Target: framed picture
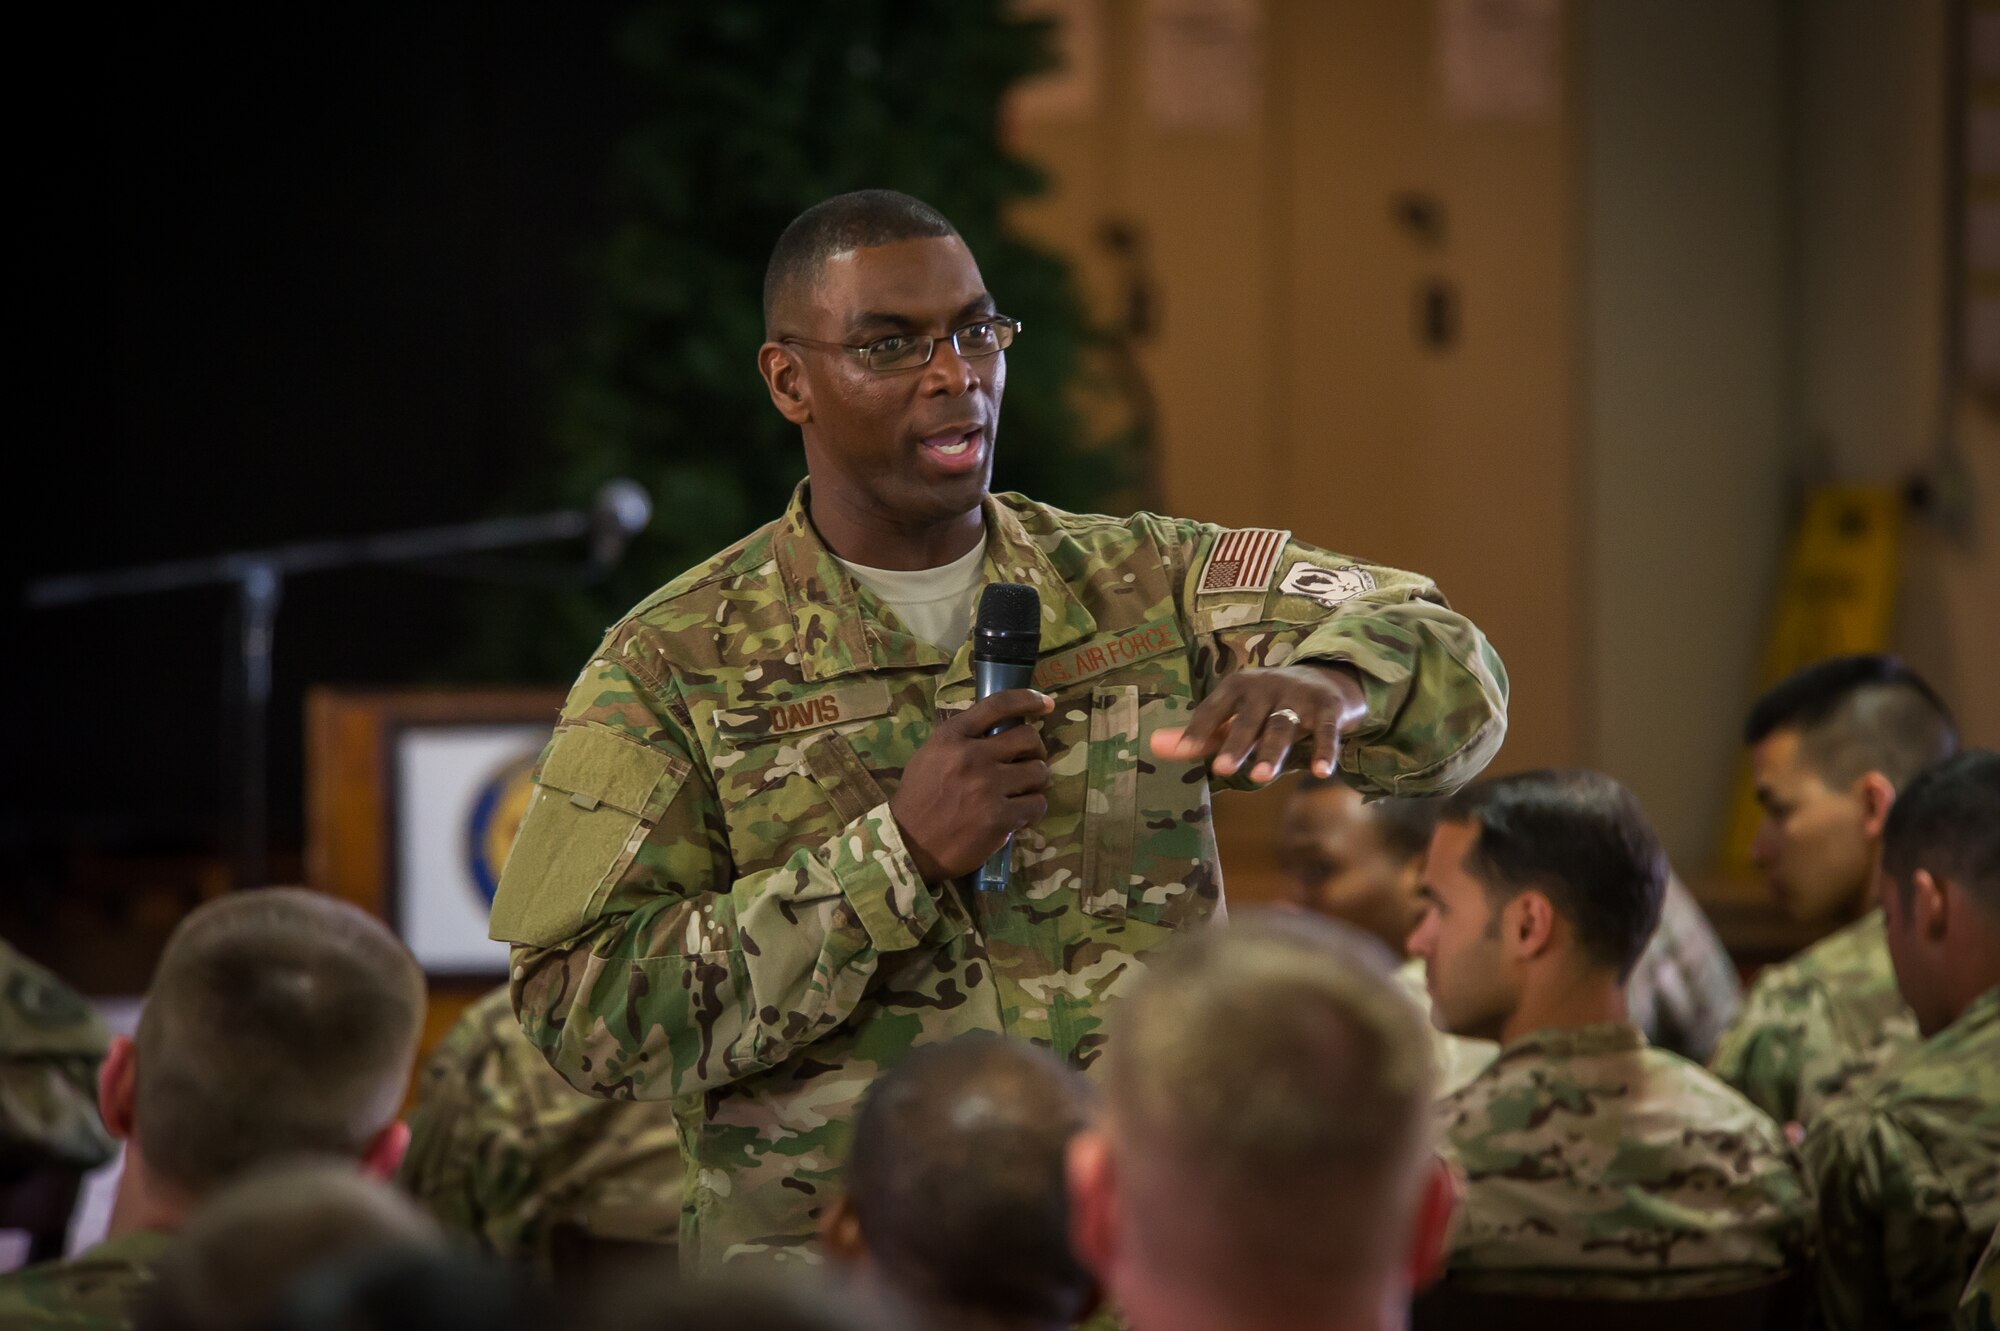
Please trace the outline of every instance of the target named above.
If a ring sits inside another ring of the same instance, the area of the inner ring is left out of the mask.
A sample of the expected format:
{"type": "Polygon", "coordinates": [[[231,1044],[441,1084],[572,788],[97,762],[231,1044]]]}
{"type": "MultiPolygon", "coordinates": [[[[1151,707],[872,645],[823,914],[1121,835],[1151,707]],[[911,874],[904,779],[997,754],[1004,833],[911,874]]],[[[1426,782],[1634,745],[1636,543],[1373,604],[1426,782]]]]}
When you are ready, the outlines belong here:
{"type": "Polygon", "coordinates": [[[559,692],[534,690],[382,691],[318,689],[309,697],[307,709],[308,817],[307,874],[308,884],[354,902],[390,923],[432,979],[496,982],[506,975],[508,948],[487,938],[487,919],[495,887],[531,793],[531,771],[554,726],[563,698],[559,692]]]}

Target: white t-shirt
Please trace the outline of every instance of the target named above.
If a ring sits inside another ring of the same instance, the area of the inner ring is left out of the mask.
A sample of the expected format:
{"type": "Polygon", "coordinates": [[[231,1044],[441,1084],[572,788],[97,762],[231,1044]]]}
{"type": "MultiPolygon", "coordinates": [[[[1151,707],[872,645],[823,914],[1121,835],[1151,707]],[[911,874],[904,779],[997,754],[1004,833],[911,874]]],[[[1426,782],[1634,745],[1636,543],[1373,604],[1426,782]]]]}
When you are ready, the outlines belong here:
{"type": "Polygon", "coordinates": [[[943,566],[913,571],[876,569],[840,559],[842,566],[894,611],[898,618],[918,637],[933,644],[947,656],[953,656],[970,634],[985,547],[983,539],[963,556],[943,566]]]}

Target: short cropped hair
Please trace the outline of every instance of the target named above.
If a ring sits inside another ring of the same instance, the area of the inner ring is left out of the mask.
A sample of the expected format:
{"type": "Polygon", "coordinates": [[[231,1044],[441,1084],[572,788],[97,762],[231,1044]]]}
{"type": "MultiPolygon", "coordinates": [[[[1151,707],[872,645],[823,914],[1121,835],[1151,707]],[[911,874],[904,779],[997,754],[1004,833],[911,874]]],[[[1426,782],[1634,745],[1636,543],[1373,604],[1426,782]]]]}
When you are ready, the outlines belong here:
{"type": "MultiPolygon", "coordinates": [[[[1427,849],[1442,800],[1433,796],[1391,796],[1370,801],[1365,807],[1389,852],[1405,859],[1412,859],[1422,855],[1427,849]]],[[[1308,773],[1300,778],[1297,790],[1302,795],[1329,789],[1349,789],[1347,783],[1338,776],[1319,776],[1308,773]]]]}
{"type": "Polygon", "coordinates": [[[1752,746],[1783,729],[1800,733],[1802,760],[1828,785],[1846,786],[1870,771],[1880,771],[1898,790],[1923,769],[1957,751],[1957,730],[1948,707],[1930,685],[1900,659],[1887,653],[1840,656],[1804,667],[1785,678],[1755,701],[1744,726],[1744,742],[1752,746]]]}
{"type": "Polygon", "coordinates": [[[1087,1123],[1094,1097],[1084,1078],[1041,1049],[996,1035],[972,1034],[916,1050],[875,1081],[858,1111],[845,1184],[869,1254],[895,1287],[923,1304],[973,1310],[995,1317],[1068,1323],[1086,1316],[1094,1299],[1095,1282],[1070,1251],[1064,1162],[1069,1141],[1087,1123]]]}
{"type": "Polygon", "coordinates": [[[1473,823],[1479,831],[1462,864],[1484,887],[1497,905],[1528,889],[1541,890],[1570,925],[1585,955],[1627,979],[1658,924],[1668,873],[1667,857],[1637,800],[1620,783],[1601,773],[1579,770],[1540,770],[1489,780],[1466,788],[1444,801],[1441,820],[1473,823]]]}
{"type": "Polygon", "coordinates": [[[389,1248],[444,1249],[443,1231],[410,1198],[387,1183],[364,1176],[352,1160],[301,1160],[251,1172],[203,1202],[167,1257],[149,1311],[138,1320],[141,1331],[249,1331],[266,1326],[282,1307],[293,1286],[315,1268],[333,1259],[389,1248]]]}
{"type": "Polygon", "coordinates": [[[358,1157],[372,1136],[394,1119],[409,1078],[424,1011],[424,980],[411,954],[381,921],[336,898],[301,888],[268,888],[233,894],[200,906],[175,929],[163,953],[137,1029],[137,1135],[149,1167],[198,1196],[266,1161],[295,1153],[358,1157]]]}
{"type": "Polygon", "coordinates": [[[1889,811],[1883,831],[1883,866],[1907,904],[1913,876],[1920,868],[1958,885],[1989,911],[2000,915],[2000,752],[1970,749],[1921,772],[1903,789],[1889,811]]]}
{"type": "Polygon", "coordinates": [[[779,309],[792,292],[815,281],[823,265],[837,254],[908,240],[954,236],[959,233],[939,211],[912,196],[887,189],[864,189],[831,197],[799,214],[780,235],[768,260],[763,286],[763,313],[768,337],[776,334],[779,309]]]}
{"type": "Polygon", "coordinates": [[[1248,911],[1223,925],[1196,932],[1147,957],[1152,967],[1115,1014],[1103,1059],[1110,1114],[1117,1138],[1142,1172],[1161,1168],[1187,1192],[1177,1224],[1203,1224],[1202,1242],[1187,1247],[1188,1260],[1212,1263],[1200,1278],[1213,1289],[1281,1318],[1399,1260],[1432,1148],[1433,1063],[1427,1022],[1393,979],[1394,958],[1379,941],[1345,924],[1306,914],[1248,911]]]}

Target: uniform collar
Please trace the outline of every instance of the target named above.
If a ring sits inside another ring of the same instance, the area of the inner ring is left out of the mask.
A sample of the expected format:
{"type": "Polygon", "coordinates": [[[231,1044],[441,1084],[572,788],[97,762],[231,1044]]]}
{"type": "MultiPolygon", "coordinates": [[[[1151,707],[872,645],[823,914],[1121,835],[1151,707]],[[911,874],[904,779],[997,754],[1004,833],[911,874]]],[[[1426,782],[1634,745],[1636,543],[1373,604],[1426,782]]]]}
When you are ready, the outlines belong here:
{"type": "Polygon", "coordinates": [[[1581,1057],[1622,1052],[1633,1052],[1647,1048],[1647,1041],[1637,1026],[1629,1022],[1612,1022],[1575,1027],[1551,1027],[1532,1032],[1507,1045],[1499,1056],[1504,1061],[1526,1056],[1551,1057],[1581,1057]]]}
{"type": "MultiPolygon", "coordinates": [[[[969,643],[949,662],[934,646],[911,635],[895,619],[892,613],[840,564],[815,530],[808,515],[808,480],[797,487],[773,538],[773,552],[794,626],[801,673],[808,682],[864,671],[946,667],[943,684],[970,676],[969,643]]],[[[1041,650],[1048,653],[1094,634],[1096,621],[1074,594],[1043,548],[1011,509],[988,493],[982,500],[986,544],[981,583],[1016,582],[1035,587],[1041,598],[1043,624],[1041,650]]]]}
{"type": "Polygon", "coordinates": [[[1927,1045],[1933,1049],[1950,1049],[1981,1037],[2000,1022],[2000,986],[1988,990],[1970,1003],[1953,1022],[1928,1039],[1927,1045]]]}

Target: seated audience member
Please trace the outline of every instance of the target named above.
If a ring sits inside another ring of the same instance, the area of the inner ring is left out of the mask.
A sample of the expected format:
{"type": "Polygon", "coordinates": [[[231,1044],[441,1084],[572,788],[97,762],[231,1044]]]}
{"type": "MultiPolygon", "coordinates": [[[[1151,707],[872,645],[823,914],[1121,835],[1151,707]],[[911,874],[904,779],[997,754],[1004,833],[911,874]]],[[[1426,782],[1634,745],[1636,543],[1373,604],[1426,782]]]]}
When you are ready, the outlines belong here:
{"type": "Polygon", "coordinates": [[[327,1261],[386,1248],[443,1249],[443,1231],[410,1200],[387,1183],[362,1175],[347,1161],[303,1160],[259,1170],[227,1187],[200,1206],[166,1253],[155,1288],[143,1299],[138,1331],[254,1331],[276,1315],[300,1278],[327,1261]]]}
{"type": "Polygon", "coordinates": [[[1946,1327],[2000,1215],[2000,754],[1973,750],[1946,761],[1911,781],[1886,820],[1879,894],[1895,976],[1924,1039],[1899,1051],[1823,1108],[1802,1148],[1818,1191],[1823,1255],[1820,1271],[1821,1317],[1830,1328],[1946,1327]]]}
{"type": "Polygon", "coordinates": [[[1805,668],[1780,682],[1755,704],[1744,727],[1762,815],[1752,854],[1780,905],[1795,921],[1837,930],[1789,961],[1762,971],[1710,1060],[1710,1069],[1782,1123],[1808,1123],[1820,1106],[1886,1053],[1915,1039],[1915,1023],[1895,987],[1880,911],[1870,909],[1882,826],[1902,784],[1956,749],[1956,729],[1943,703],[1924,681],[1893,656],[1840,657],[1805,668]]]}
{"type": "Polygon", "coordinates": [[[202,1199],[259,1165],[298,1154],[338,1155],[378,1178],[393,1174],[408,1137],[397,1117],[419,1036],[425,998],[423,979],[413,958],[382,922],[334,898],[301,889],[271,888],[234,894],[198,907],[173,932],[161,957],[135,1038],[114,1036],[99,1079],[99,1106],[104,1123],[127,1147],[107,1240],[75,1258],[0,1276],[0,1326],[128,1325],[132,1301],[151,1281],[171,1235],[202,1199]]]}
{"type": "MultiPolygon", "coordinates": [[[[1294,904],[1340,919],[1376,935],[1400,955],[1407,955],[1407,937],[1423,910],[1416,890],[1440,799],[1391,797],[1367,802],[1341,780],[1306,777],[1295,785],[1285,811],[1279,850],[1294,904]]],[[[1631,1017],[1653,1044],[1704,1061],[1741,1002],[1741,987],[1731,958],[1694,896],[1670,872],[1660,922],[1626,986],[1631,1017]]],[[[1488,1042],[1462,1041],[1439,1032],[1442,1090],[1454,1090],[1489,1062],[1496,1051],[1488,1042]]],[[[1425,1004],[1422,961],[1410,957],[1397,976],[1425,1004]]]]}
{"type": "Polygon", "coordinates": [[[470,1235],[488,1255],[528,1263],[545,1274],[577,1278],[607,1260],[638,1259],[671,1263],[679,1225],[683,1162],[669,1102],[608,1100],[578,1092],[559,1076],[527,1039],[513,1013],[504,987],[486,995],[463,1015],[420,1075],[417,1103],[408,1117],[412,1135],[398,1181],[447,1228],[470,1235]]]}
{"type": "Polygon", "coordinates": [[[0,1187],[44,1166],[65,1166],[81,1171],[107,1162],[116,1150],[97,1113],[95,1090],[97,1072],[109,1043],[108,1031],[81,997],[59,979],[0,940],[0,1187]]]}
{"type": "Polygon", "coordinates": [[[907,1309],[913,1322],[930,1327],[977,1327],[1000,1331],[1057,1331],[1087,1317],[1097,1302],[1096,1283],[1070,1252],[1064,1170],[1068,1143],[1086,1122],[1092,1095],[1082,1076],[1043,1050],[995,1035],[974,1034],[919,1049],[873,1082],[858,1112],[842,1195],[821,1219],[821,1238],[830,1255],[855,1267],[868,1292],[907,1309]]]}
{"type": "Polygon", "coordinates": [[[676,1279],[655,1277],[629,1281],[595,1303],[576,1324],[592,1331],[944,1331],[958,1331],[962,1324],[949,1322],[905,1323],[896,1312],[859,1303],[846,1291],[832,1288],[812,1277],[768,1267],[755,1284],[739,1276],[676,1279]]]}
{"type": "MultiPolygon", "coordinates": [[[[610,1331],[610,1327],[593,1319],[561,1317],[549,1289],[525,1269],[472,1253],[404,1245],[336,1257],[306,1273],[285,1298],[278,1314],[264,1324],[268,1331],[549,1331],[573,1326],[588,1331],[610,1331]]],[[[703,1331],[705,1323],[662,1324],[660,1331],[703,1331]]]]}
{"type": "Polygon", "coordinates": [[[1435,1082],[1420,1012],[1394,982],[1391,954],[1355,929],[1299,913],[1246,912],[1229,924],[1190,935],[1164,951],[1116,1013],[1102,1059],[1105,1106],[1071,1146],[1069,1165],[1073,1246],[1137,1331],[1323,1331],[1404,1326],[1412,1289],[1433,1272],[1451,1207],[1451,1182],[1435,1159],[1429,1110],[1435,1082]]]}
{"type": "Polygon", "coordinates": [[[1811,1199],[1776,1123],[1698,1065],[1654,1048],[1629,1020],[1623,984],[1657,919],[1665,876],[1664,854],[1635,799],[1611,778],[1591,772],[1534,772],[1475,785],[1447,800],[1427,855],[1424,917],[1411,943],[1427,962],[1434,1020],[1456,1033],[1498,1040],[1503,1049],[1493,1066],[1438,1105],[1446,1152],[1467,1180],[1447,1278],[1469,1288],[1610,1298],[1706,1294],[1776,1276],[1808,1259],[1811,1199]]]}

